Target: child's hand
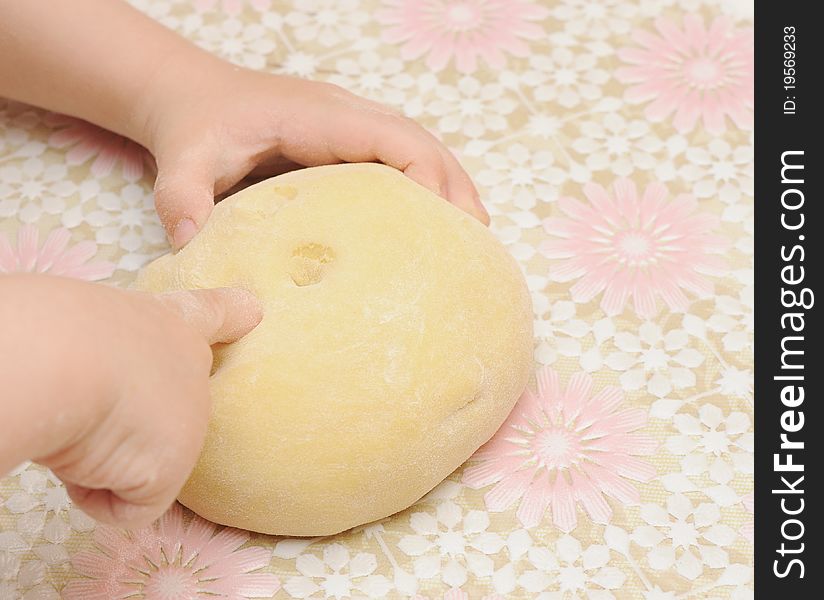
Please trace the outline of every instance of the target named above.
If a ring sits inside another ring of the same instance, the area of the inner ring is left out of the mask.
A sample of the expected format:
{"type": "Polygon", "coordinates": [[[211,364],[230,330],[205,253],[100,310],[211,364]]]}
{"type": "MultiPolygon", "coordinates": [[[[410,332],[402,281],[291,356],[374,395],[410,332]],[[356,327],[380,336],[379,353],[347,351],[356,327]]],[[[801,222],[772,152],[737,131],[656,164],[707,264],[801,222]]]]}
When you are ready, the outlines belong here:
{"type": "Polygon", "coordinates": [[[200,452],[210,410],[208,382],[212,360],[210,344],[235,341],[260,321],[260,309],[253,296],[241,290],[202,290],[157,296],[47,276],[8,276],[0,278],[0,319],[4,332],[0,348],[0,375],[4,379],[0,410],[3,415],[3,438],[0,442],[0,475],[17,462],[29,458],[50,468],[65,482],[70,496],[81,509],[100,521],[134,527],[148,524],[168,508],[185,482],[200,452]]]}
{"type": "Polygon", "coordinates": [[[122,2],[111,0],[76,0],[66,3],[0,2],[0,95],[85,119],[131,138],[150,149],[160,168],[156,189],[157,211],[176,249],[183,245],[203,226],[212,209],[214,196],[226,191],[250,173],[263,176],[275,174],[294,164],[308,166],[342,162],[380,161],[396,168],[485,223],[490,222],[471,180],[448,149],[420,125],[380,105],[347,92],[334,85],[240,69],[213,56],[122,2]],[[45,52],[42,40],[50,41],[45,52]]]}
{"type": "Polygon", "coordinates": [[[153,83],[146,139],[159,167],[155,189],[157,210],[175,248],[181,247],[204,225],[213,207],[214,197],[235,185],[248,174],[272,175],[291,165],[311,166],[331,163],[378,161],[400,169],[413,179],[488,224],[489,218],[468,175],[445,146],[416,122],[331,84],[254,72],[212,59],[194,65],[171,61],[153,83]],[[181,73],[187,74],[185,87],[181,85],[181,73]]]}

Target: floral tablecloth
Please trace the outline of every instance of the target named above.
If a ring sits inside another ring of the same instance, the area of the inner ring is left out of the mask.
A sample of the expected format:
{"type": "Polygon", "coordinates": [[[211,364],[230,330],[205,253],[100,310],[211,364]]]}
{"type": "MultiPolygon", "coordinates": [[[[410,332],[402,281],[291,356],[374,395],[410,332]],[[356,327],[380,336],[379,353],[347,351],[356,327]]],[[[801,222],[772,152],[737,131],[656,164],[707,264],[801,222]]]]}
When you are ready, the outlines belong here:
{"type": "MultiPolygon", "coordinates": [[[[476,456],[418,504],[392,518],[328,539],[282,539],[217,527],[176,506],[153,527],[129,533],[95,524],[72,506],[60,482],[40,467],[24,464],[0,482],[0,599],[344,598],[355,597],[605,599],[751,598],[753,535],[752,261],[753,229],[752,144],[753,70],[752,5],[745,0],[454,0],[253,0],[133,1],[137,7],[211,51],[248,67],[331,81],[402,110],[428,127],[453,148],[476,181],[493,218],[492,230],[522,265],[535,301],[535,377],[506,424],[476,456]]],[[[38,271],[126,285],[140,266],[169,249],[152,206],[153,161],[140,147],[86,123],[0,100],[0,272],[38,271]]]]}

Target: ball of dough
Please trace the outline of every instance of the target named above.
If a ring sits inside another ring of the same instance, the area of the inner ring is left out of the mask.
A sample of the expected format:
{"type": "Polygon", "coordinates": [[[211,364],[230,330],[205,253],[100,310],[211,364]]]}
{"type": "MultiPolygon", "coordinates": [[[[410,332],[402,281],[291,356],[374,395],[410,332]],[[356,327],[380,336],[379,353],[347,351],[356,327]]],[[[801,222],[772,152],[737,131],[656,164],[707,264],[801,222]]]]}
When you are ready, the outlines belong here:
{"type": "Polygon", "coordinates": [[[532,309],[524,278],[514,260],[484,226],[392,168],[371,163],[310,168],[274,177],[219,202],[203,230],[180,252],[160,258],[141,271],[134,287],[150,291],[237,286],[253,291],[263,304],[264,318],[255,330],[236,343],[216,349],[211,384],[213,410],[202,455],[178,500],[201,516],[218,523],[270,534],[304,536],[330,535],[395,513],[413,504],[460,465],[501,426],[525,386],[532,366],[532,309]]]}

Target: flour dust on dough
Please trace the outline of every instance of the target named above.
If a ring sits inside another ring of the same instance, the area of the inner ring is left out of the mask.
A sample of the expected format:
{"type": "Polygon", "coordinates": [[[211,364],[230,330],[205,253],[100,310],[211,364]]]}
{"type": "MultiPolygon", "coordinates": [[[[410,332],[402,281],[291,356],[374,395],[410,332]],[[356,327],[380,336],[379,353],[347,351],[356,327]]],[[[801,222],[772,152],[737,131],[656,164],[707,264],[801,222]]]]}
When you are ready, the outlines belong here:
{"type": "Polygon", "coordinates": [[[317,167],[289,173],[256,184],[220,202],[202,231],[180,252],[157,259],[139,274],[135,287],[150,291],[237,286],[253,291],[263,304],[264,318],[257,328],[238,342],[216,349],[211,386],[213,410],[203,452],[179,499],[198,514],[218,523],[276,535],[313,536],[333,534],[395,513],[414,503],[452,472],[496,432],[525,386],[532,363],[532,309],[524,278],[514,260],[484,226],[392,168],[374,163],[317,167]]]}

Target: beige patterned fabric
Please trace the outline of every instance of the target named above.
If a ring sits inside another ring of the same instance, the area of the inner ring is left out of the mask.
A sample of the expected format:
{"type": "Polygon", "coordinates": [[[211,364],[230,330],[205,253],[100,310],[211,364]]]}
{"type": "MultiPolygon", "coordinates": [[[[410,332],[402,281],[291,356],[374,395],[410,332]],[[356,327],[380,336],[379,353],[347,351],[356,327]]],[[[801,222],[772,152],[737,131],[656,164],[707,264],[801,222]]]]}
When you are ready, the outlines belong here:
{"type": "MultiPolygon", "coordinates": [[[[521,264],[533,295],[535,315],[535,376],[504,427],[476,456],[415,506],[386,520],[332,538],[284,539],[219,528],[177,506],[152,527],[130,534],[94,523],[71,505],[60,482],[44,469],[26,463],[0,481],[0,599],[391,598],[683,599],[752,597],[753,510],[752,285],[753,184],[752,179],[752,5],[745,0],[247,0],[133,0],[137,7],[194,42],[236,63],[267,71],[327,80],[404,111],[448,143],[473,177],[492,216],[492,230],[521,264]]],[[[0,99],[0,272],[48,272],[126,286],[140,266],[169,249],[152,205],[153,161],[139,146],[80,121],[0,99]]]]}

